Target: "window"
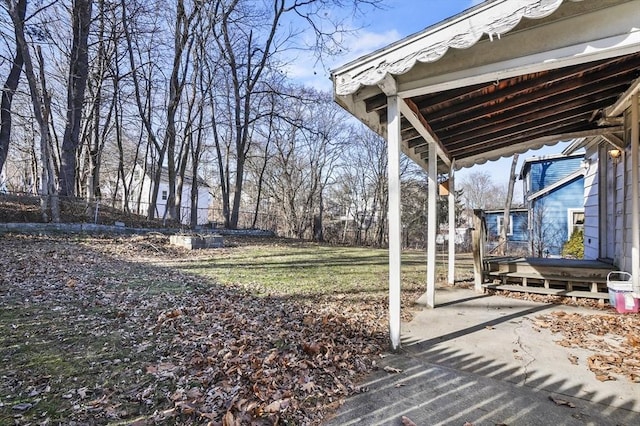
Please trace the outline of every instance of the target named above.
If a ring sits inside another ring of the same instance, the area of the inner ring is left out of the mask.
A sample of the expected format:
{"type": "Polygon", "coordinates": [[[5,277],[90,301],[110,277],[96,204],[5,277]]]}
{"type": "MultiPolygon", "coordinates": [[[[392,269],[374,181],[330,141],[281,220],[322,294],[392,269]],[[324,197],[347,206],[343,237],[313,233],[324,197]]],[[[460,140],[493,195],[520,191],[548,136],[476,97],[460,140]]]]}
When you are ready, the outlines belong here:
{"type": "Polygon", "coordinates": [[[162,200],[165,201],[167,200],[167,197],[168,195],[166,190],[163,190],[161,196],[162,200]]]}
{"type": "Polygon", "coordinates": [[[580,208],[581,209],[568,209],[568,232],[567,239],[569,239],[574,231],[574,230],[579,229],[584,231],[584,226],[585,218],[584,209],[580,208]]]}
{"type": "MultiPolygon", "coordinates": [[[[503,221],[504,217],[505,216],[501,215],[497,217],[497,228],[498,236],[500,236],[502,232],[503,226],[503,221]]],[[[513,235],[513,215],[509,215],[509,228],[507,234],[508,235],[513,235]]]]}

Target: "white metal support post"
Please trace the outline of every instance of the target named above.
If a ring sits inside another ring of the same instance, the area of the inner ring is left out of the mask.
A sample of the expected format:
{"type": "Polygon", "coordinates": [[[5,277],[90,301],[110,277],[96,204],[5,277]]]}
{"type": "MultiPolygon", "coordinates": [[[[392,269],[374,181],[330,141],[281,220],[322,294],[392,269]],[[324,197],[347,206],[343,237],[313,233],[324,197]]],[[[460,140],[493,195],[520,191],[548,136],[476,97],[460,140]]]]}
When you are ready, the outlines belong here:
{"type": "Polygon", "coordinates": [[[449,173],[449,185],[448,208],[449,235],[448,244],[448,283],[452,286],[455,282],[455,238],[456,234],[455,199],[455,169],[454,171],[455,164],[455,160],[452,160],[449,173]]]}
{"type": "Polygon", "coordinates": [[[435,308],[436,261],[436,243],[437,219],[436,215],[437,209],[437,193],[438,189],[437,174],[437,155],[435,143],[429,142],[428,175],[428,213],[427,244],[427,280],[426,303],[428,307],[435,308]]]}
{"type": "Polygon", "coordinates": [[[401,270],[401,244],[402,240],[401,225],[400,171],[401,133],[401,121],[398,96],[387,97],[388,131],[388,192],[389,202],[388,213],[389,235],[389,322],[391,346],[392,350],[397,350],[400,346],[400,325],[401,321],[400,310],[401,270]]]}
{"type": "Polygon", "coordinates": [[[631,175],[632,183],[632,248],[631,258],[632,264],[631,268],[632,272],[632,278],[633,292],[640,295],[640,207],[639,168],[640,166],[638,157],[640,140],[639,123],[640,116],[639,111],[639,96],[637,90],[631,97],[631,165],[632,171],[631,175]]]}

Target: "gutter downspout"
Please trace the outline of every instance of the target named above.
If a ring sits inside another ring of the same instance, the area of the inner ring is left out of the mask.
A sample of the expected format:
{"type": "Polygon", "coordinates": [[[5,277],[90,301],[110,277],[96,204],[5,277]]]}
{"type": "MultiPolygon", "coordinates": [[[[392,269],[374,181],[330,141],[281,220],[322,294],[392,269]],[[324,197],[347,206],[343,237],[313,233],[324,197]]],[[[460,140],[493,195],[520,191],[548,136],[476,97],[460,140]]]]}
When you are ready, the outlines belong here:
{"type": "Polygon", "coordinates": [[[639,123],[639,96],[637,91],[631,96],[631,138],[632,198],[632,245],[631,262],[632,282],[634,297],[640,298],[640,198],[639,177],[640,179],[639,166],[640,168],[638,155],[639,153],[640,134],[639,123]]]}

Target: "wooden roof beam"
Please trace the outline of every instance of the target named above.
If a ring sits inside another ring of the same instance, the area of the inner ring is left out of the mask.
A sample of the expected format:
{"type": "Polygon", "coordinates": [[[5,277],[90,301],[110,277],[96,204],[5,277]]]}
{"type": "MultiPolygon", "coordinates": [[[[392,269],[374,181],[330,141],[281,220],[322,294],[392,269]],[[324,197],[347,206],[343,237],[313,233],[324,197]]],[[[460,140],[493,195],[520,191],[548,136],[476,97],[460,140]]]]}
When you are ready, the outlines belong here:
{"type": "MultiPolygon", "coordinates": [[[[445,145],[450,148],[460,146],[472,145],[476,143],[482,143],[487,144],[503,138],[516,138],[525,137],[533,131],[545,131],[545,129],[553,129],[566,123],[569,124],[580,123],[579,125],[583,127],[585,126],[584,122],[588,122],[592,112],[595,109],[601,108],[608,104],[608,100],[604,99],[596,103],[569,110],[547,111],[542,114],[535,115],[529,120],[515,120],[509,123],[498,126],[493,130],[481,132],[472,131],[473,137],[466,138],[459,135],[456,139],[442,138],[445,145]]],[[[597,123],[593,123],[592,127],[596,127],[597,123]]]]}
{"type": "Polygon", "coordinates": [[[410,99],[403,99],[400,103],[400,111],[405,117],[428,143],[435,144],[437,154],[447,166],[450,166],[452,158],[447,150],[420,112],[416,104],[410,99]]]}
{"type": "Polygon", "coordinates": [[[611,69],[602,69],[592,74],[587,74],[580,77],[574,74],[568,74],[568,78],[550,82],[543,77],[535,83],[531,80],[524,87],[520,86],[480,96],[465,104],[463,102],[461,108],[451,108],[451,102],[457,98],[451,98],[450,103],[441,109],[427,114],[430,104],[426,99],[427,105],[421,111],[428,117],[431,124],[457,122],[462,120],[469,115],[477,115],[478,110],[485,114],[508,110],[518,106],[521,102],[541,101],[553,96],[570,93],[576,89],[582,82],[582,85],[611,87],[620,85],[620,79],[626,80],[630,76],[637,72],[637,67],[640,67],[640,55],[626,67],[622,67],[611,69]],[[500,98],[505,101],[499,102],[500,98]]]}
{"type": "Polygon", "coordinates": [[[479,136],[493,132],[496,128],[501,129],[515,126],[542,116],[551,116],[557,114],[578,110],[587,111],[598,111],[598,108],[593,106],[594,104],[593,98],[597,98],[597,105],[601,107],[607,104],[607,100],[615,99],[620,90],[610,89],[603,92],[596,90],[592,91],[588,90],[580,96],[569,98],[565,96],[559,98],[554,102],[542,103],[540,107],[533,112],[531,107],[536,105],[524,104],[520,111],[515,110],[510,114],[500,114],[490,118],[480,117],[470,122],[463,128],[451,127],[442,127],[438,126],[435,130],[446,129],[446,140],[454,140],[467,134],[469,128],[473,128],[474,136],[479,136]]]}
{"type": "Polygon", "coordinates": [[[494,99],[497,92],[501,98],[510,98],[529,91],[532,80],[542,81],[545,87],[567,83],[574,88],[576,84],[575,79],[585,74],[589,76],[589,80],[597,79],[633,69],[640,65],[640,55],[636,55],[631,59],[622,60],[618,58],[604,60],[594,63],[589,63],[548,71],[544,71],[510,78],[496,83],[492,82],[474,86],[449,90],[432,95],[425,95],[414,98],[419,105],[424,101],[427,105],[423,110],[424,114],[430,116],[430,123],[436,115],[435,111],[446,110],[449,102],[452,98],[467,99],[474,99],[476,104],[479,97],[482,102],[494,99]],[[628,66],[625,62],[631,62],[628,66]],[[500,86],[506,83],[505,87],[500,86]]]}
{"type": "Polygon", "coordinates": [[[583,98],[598,93],[614,90],[616,94],[623,90],[625,82],[619,82],[620,74],[627,74],[635,70],[628,70],[623,73],[603,74],[589,81],[587,90],[576,90],[576,83],[570,81],[557,85],[550,85],[542,83],[540,88],[516,97],[507,97],[505,101],[497,102],[495,98],[476,103],[470,108],[463,104],[454,110],[459,111],[471,111],[461,115],[455,112],[450,112],[443,116],[437,117],[427,114],[421,109],[429,119],[433,127],[445,127],[458,126],[468,122],[479,116],[486,116],[518,109],[524,104],[541,103],[546,100],[551,104],[558,103],[555,99],[565,97],[573,92],[579,92],[570,99],[583,98]]]}
{"type": "Polygon", "coordinates": [[[605,109],[605,117],[615,117],[621,114],[627,108],[631,101],[633,95],[640,92],[640,77],[635,80],[625,92],[618,100],[615,104],[605,109]]]}
{"type": "Polygon", "coordinates": [[[626,151],[625,150],[625,145],[624,141],[615,135],[613,134],[606,134],[602,135],[603,139],[614,147],[622,152],[626,151]]]}

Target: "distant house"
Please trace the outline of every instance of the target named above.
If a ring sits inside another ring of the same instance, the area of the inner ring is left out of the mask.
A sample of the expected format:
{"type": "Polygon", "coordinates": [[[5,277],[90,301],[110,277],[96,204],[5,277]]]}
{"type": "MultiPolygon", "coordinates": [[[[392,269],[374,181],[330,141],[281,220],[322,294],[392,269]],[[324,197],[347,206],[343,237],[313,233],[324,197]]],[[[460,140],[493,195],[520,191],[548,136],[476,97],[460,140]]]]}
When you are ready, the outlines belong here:
{"type": "MultiPolygon", "coordinates": [[[[136,165],[134,169],[129,202],[129,208],[144,215],[148,214],[153,188],[153,179],[149,168],[144,172],[142,166],[136,165]],[[140,199],[140,206],[136,205],[140,199]]],[[[198,192],[197,201],[197,225],[205,224],[209,222],[209,207],[213,199],[209,186],[203,179],[198,177],[197,180],[197,188],[198,192]]],[[[191,190],[193,179],[191,176],[185,176],[181,196],[181,204],[179,215],[181,223],[186,225],[190,224],[191,216],[191,190]]],[[[168,170],[163,167],[156,203],[155,217],[160,218],[165,217],[169,189],[168,170]]]]}
{"type": "MultiPolygon", "coordinates": [[[[523,251],[528,250],[529,245],[528,212],[528,208],[512,208],[510,211],[509,227],[507,231],[507,240],[510,250],[519,249],[523,251]]],[[[502,231],[504,216],[504,209],[496,209],[494,210],[487,210],[484,212],[487,231],[487,244],[489,251],[497,246],[502,231]]]]}
{"type": "Polygon", "coordinates": [[[568,240],[575,229],[582,229],[584,225],[584,153],[569,155],[560,154],[542,157],[533,157],[525,160],[520,173],[520,177],[524,184],[524,196],[528,211],[528,227],[531,255],[540,257],[555,256],[560,256],[564,242],[568,240]]]}

